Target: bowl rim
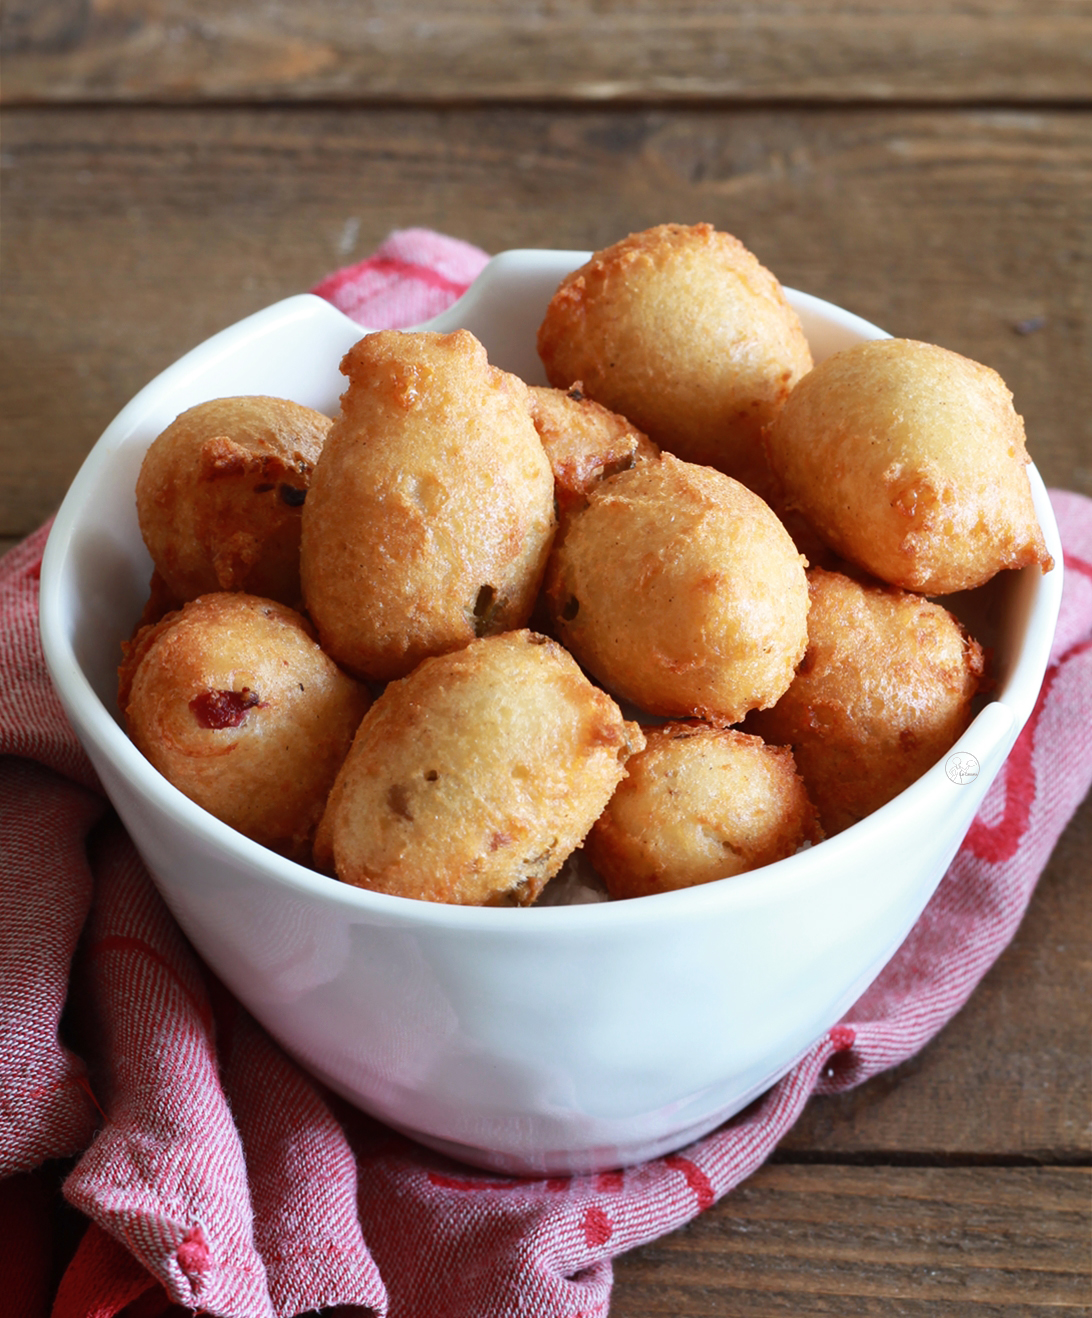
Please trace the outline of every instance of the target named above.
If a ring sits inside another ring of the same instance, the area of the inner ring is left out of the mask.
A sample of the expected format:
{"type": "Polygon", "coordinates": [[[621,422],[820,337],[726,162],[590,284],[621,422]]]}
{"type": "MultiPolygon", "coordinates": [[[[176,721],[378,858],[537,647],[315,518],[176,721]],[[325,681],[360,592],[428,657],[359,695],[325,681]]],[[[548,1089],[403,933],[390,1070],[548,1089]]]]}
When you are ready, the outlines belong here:
{"type": "MultiPolygon", "coordinates": [[[[64,586],[85,492],[164,391],[175,389],[254,337],[288,331],[319,317],[335,317],[363,336],[370,332],[316,295],[298,294],[268,306],[206,339],[153,378],[121,410],[89,452],[57,512],[43,555],[39,609],[40,632],[48,673],[81,743],[103,758],[175,824],[205,837],[211,846],[246,868],[258,867],[268,880],[299,896],[340,907],[345,914],[397,925],[505,933],[598,930],[605,920],[612,930],[663,918],[687,917],[791,899],[793,892],[824,880],[809,849],[745,874],[638,899],[517,908],[465,906],[429,902],[357,888],[285,858],[244,836],[195,804],[148,763],[103,704],[80,665],[64,619],[64,586]]],[[[1048,662],[1062,588],[1062,550],[1049,498],[1034,463],[1028,469],[1035,506],[1055,567],[1036,583],[1021,652],[1000,693],[981,710],[945,757],[892,800],[855,825],[820,843],[826,864],[851,865],[872,851],[875,839],[897,812],[926,807],[952,786],[944,774],[944,760],[961,749],[976,754],[983,765],[1005,754],[1033,709],[1048,662]]],[[[529,266],[554,269],[564,259],[581,265],[591,253],[545,249],[514,249],[496,255],[461,298],[439,315],[410,329],[451,329],[494,282],[529,266]]],[[[785,287],[790,304],[863,338],[891,337],[883,330],[822,298],[785,287]]]]}

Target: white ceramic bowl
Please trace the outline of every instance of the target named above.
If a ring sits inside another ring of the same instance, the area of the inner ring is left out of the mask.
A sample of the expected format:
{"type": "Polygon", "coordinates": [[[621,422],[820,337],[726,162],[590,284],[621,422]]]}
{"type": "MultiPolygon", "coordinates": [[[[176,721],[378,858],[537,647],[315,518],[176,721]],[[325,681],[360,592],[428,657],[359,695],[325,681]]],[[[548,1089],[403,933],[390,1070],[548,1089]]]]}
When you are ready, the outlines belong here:
{"type": "MultiPolygon", "coordinates": [[[[688,890],[618,903],[523,909],[485,909],[435,905],[353,889],[278,857],[206,814],[161,777],[128,742],[114,702],[119,645],[142,610],[151,568],[136,522],[134,488],[144,449],[181,410],[209,397],[248,393],[278,394],[333,414],[340,391],[339,359],[364,331],[325,302],[304,294],[276,304],[209,339],[151,382],[113,421],[82,467],[57,517],[46,551],[41,584],[41,630],[47,663],[65,709],[164,898],[197,949],[232,991],[303,1066],[362,1109],[435,1148],[486,1168],[525,1174],[580,1172],[631,1163],[678,1148],[724,1121],[777,1079],[856,999],[895,952],[937,885],[1034,703],[1047,661],[1061,591],[1061,571],[1006,573],[970,600],[979,637],[995,645],[999,685],[955,749],[973,754],[982,768],[973,782],[956,785],[940,762],[895,800],[839,836],[761,871],[688,890]]],[[[587,258],[584,252],[513,251],[496,257],[468,293],[429,328],[469,327],[486,344],[491,360],[533,382],[543,380],[533,341],[545,306],[562,276],[587,258]]],[[[816,298],[789,291],[817,358],[882,331],[816,298]]],[[[1050,552],[1061,563],[1056,525],[1035,469],[1031,483],[1050,552]]]]}

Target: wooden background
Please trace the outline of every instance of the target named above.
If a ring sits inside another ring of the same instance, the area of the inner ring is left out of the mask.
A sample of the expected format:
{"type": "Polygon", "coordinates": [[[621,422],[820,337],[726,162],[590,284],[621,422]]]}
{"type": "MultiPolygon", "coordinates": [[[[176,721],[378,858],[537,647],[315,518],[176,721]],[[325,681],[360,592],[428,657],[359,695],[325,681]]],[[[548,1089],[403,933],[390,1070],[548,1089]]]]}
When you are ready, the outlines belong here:
{"type": "MultiPolygon", "coordinates": [[[[102,427],[146,380],[211,332],[364,256],[394,227],[429,225],[496,251],[511,246],[596,247],[654,222],[707,220],[740,236],[784,282],[839,303],[899,335],[935,341],[992,365],[1007,379],[1027,424],[1031,452],[1047,482],[1092,494],[1092,6],[1085,0],[774,0],[770,3],[640,0],[433,0],[405,7],[392,0],[5,0],[0,153],[0,549],[16,542],[49,515],[102,427]]],[[[919,1057],[843,1098],[816,1100],[766,1168],[687,1228],[617,1261],[614,1318],[698,1315],[1031,1315],[1092,1311],[1089,952],[1092,942],[1092,810],[1087,801],[1055,852],[1021,931],[962,1014],[919,1057]]]]}

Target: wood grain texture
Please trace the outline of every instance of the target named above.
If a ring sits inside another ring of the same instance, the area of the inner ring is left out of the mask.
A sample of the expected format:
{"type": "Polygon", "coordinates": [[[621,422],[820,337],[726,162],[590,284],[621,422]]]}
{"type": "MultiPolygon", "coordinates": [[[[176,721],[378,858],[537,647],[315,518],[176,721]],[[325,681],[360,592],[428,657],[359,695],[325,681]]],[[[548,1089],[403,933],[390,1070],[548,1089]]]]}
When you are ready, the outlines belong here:
{"type": "MultiPolygon", "coordinates": [[[[455,0],[402,6],[393,0],[239,0],[7,0],[0,19],[4,129],[0,158],[0,552],[54,509],[83,456],[112,416],[150,377],[211,333],[365,255],[394,227],[430,225],[496,251],[513,246],[595,247],[663,219],[708,220],[740,236],[787,283],[833,300],[901,335],[939,342],[996,367],[1012,387],[1045,479],[1092,495],[1089,319],[1092,295],[1092,13],[1086,0],[736,0],[455,0]]],[[[1002,1317],[1092,1312],[1089,1169],[1092,1056],[1089,1004],[1091,802],[1086,801],[1056,850],[1016,938],[961,1013],[914,1060],[844,1096],[813,1101],[768,1166],[686,1228],[618,1260],[612,1318],[826,1314],[1002,1317]]]]}
{"type": "Polygon", "coordinates": [[[403,6],[392,0],[326,0],[305,4],[250,0],[225,6],[217,0],[8,0],[4,10],[3,100],[10,105],[62,101],[120,102],[278,99],[390,101],[511,100],[574,101],[716,99],[1018,101],[1088,102],[1092,78],[1092,11],[1079,0],[851,0],[733,0],[687,0],[666,6],[658,0],[439,0],[403,6]]]}
{"type": "Polygon", "coordinates": [[[310,286],[332,268],[362,258],[393,228],[421,223],[497,250],[515,246],[596,247],[656,222],[708,220],[740,236],[785,283],[827,297],[900,335],[938,342],[992,365],[1005,377],[1027,422],[1030,449],[1047,481],[1092,493],[1092,411],[1087,406],[1092,290],[1092,117],[1067,111],[806,110],[604,111],[517,109],[410,110],[242,108],[7,112],[0,159],[5,272],[0,300],[0,402],[6,422],[0,442],[0,535],[24,535],[55,507],[88,448],[126,399],[183,351],[247,313],[310,286]]]}
{"type": "Polygon", "coordinates": [[[1089,1169],[827,1167],[767,1166],[682,1230],[616,1260],[611,1318],[696,1318],[711,1315],[764,1318],[779,1314],[882,1318],[1037,1318],[1059,1313],[1089,1314],[1092,1298],[1088,1267],[1088,1204],[1092,1186],[1089,1169]]]}

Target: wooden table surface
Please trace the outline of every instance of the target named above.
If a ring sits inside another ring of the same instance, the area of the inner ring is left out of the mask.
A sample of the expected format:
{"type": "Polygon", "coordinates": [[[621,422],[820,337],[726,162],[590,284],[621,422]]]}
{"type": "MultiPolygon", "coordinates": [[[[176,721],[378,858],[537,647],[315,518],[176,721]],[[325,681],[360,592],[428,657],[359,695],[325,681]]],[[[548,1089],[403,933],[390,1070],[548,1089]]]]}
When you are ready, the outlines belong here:
{"type": "MultiPolygon", "coordinates": [[[[662,220],[709,221],[740,236],[785,283],[841,304],[899,335],[938,342],[996,367],[1012,388],[1045,481],[1092,495],[1092,7],[1084,0],[681,0],[429,0],[403,9],[392,0],[283,4],[268,0],[9,0],[3,14],[0,548],[16,542],[55,509],[85,453],[120,406],[155,373],[210,333],[366,254],[394,227],[431,226],[495,251],[520,246],[592,248],[662,220]]],[[[1092,1312],[1089,953],[1092,942],[1092,809],[1087,801],[1056,849],[1020,931],[964,1011],[917,1058],[842,1098],[815,1100],[765,1169],[686,1228],[617,1261],[614,1318],[697,1315],[1001,1315],[1092,1312]]]]}

